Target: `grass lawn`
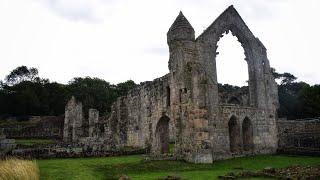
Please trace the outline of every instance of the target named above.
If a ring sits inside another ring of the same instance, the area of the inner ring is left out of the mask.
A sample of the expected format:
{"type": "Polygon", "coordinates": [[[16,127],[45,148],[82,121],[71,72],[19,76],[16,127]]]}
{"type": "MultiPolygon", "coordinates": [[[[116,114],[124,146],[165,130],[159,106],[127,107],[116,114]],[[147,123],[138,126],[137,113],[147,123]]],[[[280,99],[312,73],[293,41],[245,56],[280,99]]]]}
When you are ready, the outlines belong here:
{"type": "Polygon", "coordinates": [[[16,144],[26,145],[31,146],[29,145],[42,144],[50,144],[54,143],[54,140],[52,139],[15,139],[16,144]]]}
{"type": "Polygon", "coordinates": [[[176,175],[186,179],[217,179],[217,175],[223,175],[226,173],[231,171],[236,172],[236,169],[242,168],[248,170],[258,170],[267,167],[272,167],[276,168],[285,167],[293,165],[300,165],[304,166],[311,165],[320,165],[320,157],[291,156],[277,155],[261,155],[253,157],[247,157],[228,160],[218,161],[212,164],[194,164],[181,161],[159,161],[143,162],[141,155],[133,155],[131,156],[112,157],[92,158],[63,159],[37,160],[40,170],[40,175],[41,179],[49,180],[52,179],[66,179],[70,180],[74,179],[83,179],[87,180],[94,179],[118,179],[119,176],[123,174],[127,175],[132,179],[136,179],[140,180],[147,179],[155,179],[169,175],[176,175]]]}

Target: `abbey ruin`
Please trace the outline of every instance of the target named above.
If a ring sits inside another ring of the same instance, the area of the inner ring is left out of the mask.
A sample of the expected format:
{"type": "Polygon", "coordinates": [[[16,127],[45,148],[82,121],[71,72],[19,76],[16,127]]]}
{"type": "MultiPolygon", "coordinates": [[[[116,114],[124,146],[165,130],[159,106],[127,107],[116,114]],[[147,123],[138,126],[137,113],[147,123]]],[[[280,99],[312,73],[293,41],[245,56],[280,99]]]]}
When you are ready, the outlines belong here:
{"type": "Polygon", "coordinates": [[[133,89],[125,96],[118,98],[112,107],[112,111],[110,117],[99,117],[99,112],[90,108],[88,121],[86,123],[83,117],[81,103],[72,98],[66,107],[63,137],[65,142],[79,142],[96,149],[115,149],[129,146],[132,147],[149,148],[152,155],[169,153],[169,142],[174,144],[174,156],[195,163],[211,163],[216,160],[246,155],[276,153],[278,141],[276,123],[278,102],[277,85],[271,73],[266,49],[257,37],[252,33],[233,6],[229,6],[199,37],[195,38],[195,31],[181,11],[167,33],[167,42],[169,47],[170,55],[168,66],[169,73],[155,80],[142,83],[137,87],[133,89]],[[226,94],[219,93],[218,88],[216,65],[217,43],[224,33],[230,32],[237,37],[244,50],[249,72],[248,89],[246,93],[236,91],[226,94]]]}

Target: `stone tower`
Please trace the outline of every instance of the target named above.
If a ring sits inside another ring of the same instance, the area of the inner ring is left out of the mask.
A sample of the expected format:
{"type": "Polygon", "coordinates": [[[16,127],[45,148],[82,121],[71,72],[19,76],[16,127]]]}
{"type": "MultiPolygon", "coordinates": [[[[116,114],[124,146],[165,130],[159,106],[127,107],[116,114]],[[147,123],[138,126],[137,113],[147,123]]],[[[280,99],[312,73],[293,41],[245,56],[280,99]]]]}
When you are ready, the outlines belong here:
{"type": "Polygon", "coordinates": [[[212,162],[213,160],[248,154],[265,153],[274,153],[277,147],[276,116],[276,111],[278,104],[277,87],[270,70],[269,61],[267,57],[266,49],[259,39],[254,36],[233,6],[229,6],[196,40],[194,36],[194,31],[191,25],[181,11],[169,30],[167,36],[170,53],[169,65],[170,75],[170,85],[173,105],[171,108],[172,118],[176,120],[177,136],[177,144],[176,149],[178,154],[183,154],[184,159],[197,163],[205,163],[212,162]],[[234,98],[238,102],[239,97],[232,97],[226,103],[221,101],[218,92],[218,87],[216,66],[217,44],[222,34],[229,31],[236,36],[244,49],[249,72],[248,103],[234,104],[234,98]]]}
{"type": "MultiPolygon", "coordinates": [[[[277,148],[276,112],[278,104],[277,86],[271,72],[266,48],[252,33],[233,6],[229,6],[199,37],[195,38],[195,32],[191,25],[181,11],[167,33],[167,40],[170,54],[168,66],[169,73],[152,81],[143,82],[113,103],[110,115],[104,124],[99,123],[104,130],[98,135],[93,135],[95,125],[98,120],[98,113],[91,112],[92,116],[89,123],[89,132],[91,136],[102,139],[105,145],[112,149],[122,148],[128,146],[143,148],[150,148],[151,154],[164,156],[168,153],[173,153],[175,157],[196,163],[211,163],[216,160],[248,155],[274,153],[277,148]],[[229,92],[224,96],[220,95],[218,86],[216,65],[217,47],[218,42],[225,32],[231,32],[239,41],[244,49],[248,69],[249,79],[246,93],[229,92]],[[174,152],[169,152],[169,143],[174,144],[174,152]]],[[[82,121],[81,105],[72,98],[66,107],[66,113],[64,137],[66,141],[75,141],[81,134],[80,128],[82,121]]]]}

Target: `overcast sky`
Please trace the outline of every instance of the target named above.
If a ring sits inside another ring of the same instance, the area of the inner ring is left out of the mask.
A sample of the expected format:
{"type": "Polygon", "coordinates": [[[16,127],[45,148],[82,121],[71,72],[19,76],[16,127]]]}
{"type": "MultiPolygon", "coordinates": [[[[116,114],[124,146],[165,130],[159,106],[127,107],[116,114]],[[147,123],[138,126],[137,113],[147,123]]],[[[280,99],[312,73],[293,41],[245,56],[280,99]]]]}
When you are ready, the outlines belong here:
{"type": "MultiPolygon", "coordinates": [[[[4,79],[11,70],[21,65],[38,68],[40,76],[61,83],[66,83],[74,77],[81,77],[88,76],[101,78],[112,83],[118,83],[130,79],[136,82],[149,81],[168,73],[168,64],[169,54],[166,39],[166,33],[181,9],[194,28],[197,36],[203,32],[228,6],[233,4],[255,36],[259,38],[266,47],[271,66],[280,72],[289,72],[297,76],[300,80],[311,84],[320,83],[319,59],[320,27],[320,0],[314,0],[174,0],[161,0],[155,1],[147,0],[10,0],[0,0],[0,79],[4,79]]],[[[236,38],[229,34],[219,41],[219,54],[217,58],[219,82],[237,85],[242,85],[248,77],[246,64],[242,48],[236,38]]]]}

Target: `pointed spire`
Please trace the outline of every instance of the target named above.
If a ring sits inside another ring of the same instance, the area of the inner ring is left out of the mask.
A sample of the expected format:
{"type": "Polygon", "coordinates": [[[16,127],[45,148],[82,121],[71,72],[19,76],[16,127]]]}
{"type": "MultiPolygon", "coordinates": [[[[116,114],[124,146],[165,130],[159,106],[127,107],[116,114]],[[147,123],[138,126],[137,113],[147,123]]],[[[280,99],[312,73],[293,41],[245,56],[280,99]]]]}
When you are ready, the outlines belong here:
{"type": "Polygon", "coordinates": [[[193,31],[193,28],[189,22],[183,14],[181,10],[179,13],[179,14],[172,25],[171,26],[169,30],[170,31],[174,31],[175,29],[182,28],[192,29],[193,31]]]}
{"type": "Polygon", "coordinates": [[[194,40],[195,38],[194,34],[194,30],[193,28],[187,19],[180,10],[178,17],[177,15],[177,17],[174,22],[169,29],[169,30],[167,34],[168,42],[169,43],[174,40],[194,40]]]}

